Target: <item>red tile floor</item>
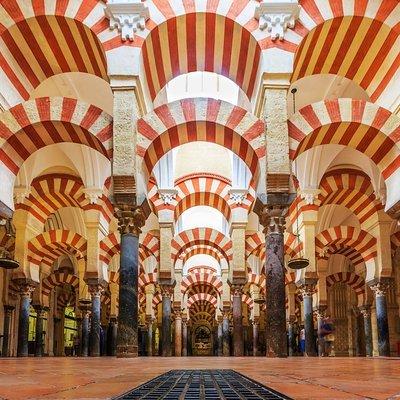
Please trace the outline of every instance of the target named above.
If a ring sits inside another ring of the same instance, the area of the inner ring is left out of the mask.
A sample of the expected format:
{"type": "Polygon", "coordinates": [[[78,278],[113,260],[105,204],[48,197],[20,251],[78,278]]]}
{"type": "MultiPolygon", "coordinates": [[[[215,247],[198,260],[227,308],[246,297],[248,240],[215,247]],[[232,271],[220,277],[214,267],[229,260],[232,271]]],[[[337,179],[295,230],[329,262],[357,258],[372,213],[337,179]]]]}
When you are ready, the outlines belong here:
{"type": "Polygon", "coordinates": [[[220,369],[225,368],[234,369],[270,387],[288,395],[295,399],[400,399],[400,359],[366,358],[301,358],[273,359],[248,357],[244,358],[152,358],[120,359],[103,357],[95,359],[85,358],[0,359],[0,398],[13,400],[22,399],[107,399],[124,392],[170,369],[220,369]]]}

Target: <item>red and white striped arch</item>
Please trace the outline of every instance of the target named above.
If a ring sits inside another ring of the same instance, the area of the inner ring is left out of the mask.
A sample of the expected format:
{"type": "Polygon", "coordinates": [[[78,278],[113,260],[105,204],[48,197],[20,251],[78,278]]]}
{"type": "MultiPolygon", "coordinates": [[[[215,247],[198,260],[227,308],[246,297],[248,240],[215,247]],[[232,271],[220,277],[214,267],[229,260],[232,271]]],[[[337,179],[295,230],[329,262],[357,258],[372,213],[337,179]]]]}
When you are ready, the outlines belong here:
{"type": "Polygon", "coordinates": [[[220,100],[200,98],[176,101],[159,107],[138,120],[139,143],[137,147],[138,155],[144,158],[144,168],[149,175],[160,158],[169,151],[183,144],[196,141],[204,141],[218,144],[230,150],[239,156],[246,164],[255,177],[259,171],[259,158],[265,157],[264,122],[260,120],[242,108],[220,100]]]}
{"type": "Polygon", "coordinates": [[[23,162],[36,151],[51,144],[65,142],[71,142],[85,145],[98,151],[109,159],[112,153],[112,117],[97,107],[74,99],[55,97],[49,97],[31,100],[13,107],[9,110],[0,114],[0,156],[1,162],[13,175],[17,174],[23,162]]]}
{"type": "Polygon", "coordinates": [[[374,102],[378,100],[390,86],[394,86],[398,70],[399,35],[398,24],[398,2],[394,0],[338,0],[332,1],[309,0],[301,2],[302,10],[294,31],[290,30],[285,39],[294,44],[293,49],[296,50],[292,83],[306,76],[321,74],[332,74],[346,77],[352,80],[365,90],[374,102]]]}
{"type": "Polygon", "coordinates": [[[47,1],[25,0],[7,0],[0,3],[0,13],[2,22],[0,26],[0,74],[13,90],[22,100],[27,100],[33,90],[49,77],[66,72],[80,72],[96,75],[108,81],[106,56],[104,52],[117,44],[121,44],[120,36],[116,30],[109,30],[109,21],[105,18],[103,2],[96,0],[63,0],[47,1]]]}
{"type": "Polygon", "coordinates": [[[208,302],[214,306],[215,307],[217,306],[217,302],[218,302],[217,298],[211,295],[211,294],[202,293],[198,293],[188,298],[187,303],[187,307],[190,308],[191,308],[193,304],[200,301],[204,302],[208,302]]]}
{"type": "Polygon", "coordinates": [[[76,300],[76,294],[73,292],[62,292],[57,298],[57,308],[60,312],[69,306],[75,306],[76,300]]]}
{"type": "Polygon", "coordinates": [[[400,246],[400,231],[396,232],[391,235],[391,250],[393,255],[394,255],[396,251],[400,246]]]}
{"type": "Polygon", "coordinates": [[[66,254],[73,255],[78,258],[86,258],[87,244],[86,239],[74,232],[67,230],[52,230],[40,234],[28,242],[28,261],[36,265],[44,264],[52,267],[53,262],[58,259],[61,255],[66,254]]]}
{"type": "Polygon", "coordinates": [[[247,294],[243,294],[242,297],[242,303],[247,305],[251,311],[253,309],[254,305],[253,299],[247,294]]]}
{"type": "Polygon", "coordinates": [[[248,274],[247,284],[250,288],[250,285],[255,285],[261,289],[263,291],[265,290],[266,282],[265,275],[262,275],[251,273],[248,274]]]}
{"type": "Polygon", "coordinates": [[[90,200],[86,198],[84,191],[85,188],[82,180],[74,176],[65,174],[52,174],[50,175],[44,175],[34,179],[30,186],[31,190],[29,196],[15,206],[16,210],[20,209],[25,210],[35,217],[39,222],[44,223],[49,216],[60,208],[69,207],[76,207],[85,210],[95,209],[101,212],[106,221],[110,222],[113,215],[113,207],[108,198],[108,192],[107,188],[98,200],[98,204],[91,204],[90,200]]]}
{"type": "MultiPolygon", "coordinates": [[[[254,12],[257,2],[245,0],[219,0],[204,2],[200,2],[192,0],[179,0],[172,2],[165,0],[156,0],[149,4],[151,20],[146,25],[150,32],[145,34],[145,38],[142,48],[143,67],[151,98],[154,99],[159,91],[174,77],[190,72],[199,71],[206,71],[213,72],[226,76],[236,83],[251,98],[254,92],[261,55],[262,47],[266,46],[270,41],[266,39],[267,35],[258,29],[258,22],[254,17],[254,12]]],[[[141,40],[136,40],[139,46],[141,40]]]]}
{"type": "Polygon", "coordinates": [[[232,242],[230,238],[218,231],[210,228],[194,228],[194,229],[183,231],[174,237],[171,243],[171,257],[174,263],[175,263],[182,252],[191,247],[197,245],[201,246],[205,245],[214,247],[221,253],[222,253],[225,259],[230,260],[232,259],[232,242]]]}
{"type": "Polygon", "coordinates": [[[79,286],[79,278],[76,276],[67,272],[59,272],[57,271],[52,274],[46,277],[42,282],[42,295],[48,297],[55,286],[59,286],[66,285],[70,285],[76,290],[79,286]]]}
{"type": "Polygon", "coordinates": [[[365,294],[365,282],[364,278],[354,273],[348,272],[337,272],[339,273],[332,274],[326,277],[326,283],[327,287],[331,287],[336,283],[341,282],[345,283],[351,287],[355,292],[357,296],[365,294]]]}
{"type": "Polygon", "coordinates": [[[221,296],[222,293],[222,288],[223,284],[221,280],[215,273],[211,273],[211,271],[204,269],[200,269],[195,272],[192,272],[186,276],[183,277],[181,284],[181,291],[184,295],[191,286],[197,286],[207,284],[216,289],[221,296]]]}
{"type": "Polygon", "coordinates": [[[324,258],[329,254],[341,254],[349,258],[355,265],[363,262],[367,262],[374,259],[377,255],[377,239],[365,231],[356,228],[351,226],[337,226],[325,230],[317,235],[315,241],[317,257],[324,258]]]}
{"type": "Polygon", "coordinates": [[[155,273],[143,273],[139,275],[138,282],[139,287],[141,288],[145,287],[150,284],[157,284],[157,274],[155,273]]]}
{"type": "Polygon", "coordinates": [[[153,298],[152,305],[153,309],[156,310],[157,310],[158,305],[161,303],[162,303],[162,297],[161,293],[156,293],[153,298]]]}
{"type": "Polygon", "coordinates": [[[196,255],[208,255],[216,259],[221,265],[223,264],[227,266],[228,261],[230,260],[226,259],[224,254],[213,246],[211,245],[194,245],[187,248],[181,252],[177,261],[176,266],[181,265],[183,266],[190,258],[196,255]]]}
{"type": "Polygon", "coordinates": [[[394,176],[400,165],[400,149],[398,143],[400,139],[400,118],[383,108],[371,103],[362,100],[346,99],[335,99],[315,103],[302,108],[289,119],[290,153],[291,158],[294,159],[303,152],[313,147],[326,144],[334,144],[348,146],[365,154],[377,165],[386,181],[393,175],[394,176]]]}
{"type": "Polygon", "coordinates": [[[376,197],[369,176],[360,171],[348,169],[339,169],[326,173],[320,183],[321,192],[318,197],[321,206],[329,204],[336,204],[344,206],[353,212],[358,218],[361,224],[363,224],[379,211],[383,209],[382,203],[376,197]]]}

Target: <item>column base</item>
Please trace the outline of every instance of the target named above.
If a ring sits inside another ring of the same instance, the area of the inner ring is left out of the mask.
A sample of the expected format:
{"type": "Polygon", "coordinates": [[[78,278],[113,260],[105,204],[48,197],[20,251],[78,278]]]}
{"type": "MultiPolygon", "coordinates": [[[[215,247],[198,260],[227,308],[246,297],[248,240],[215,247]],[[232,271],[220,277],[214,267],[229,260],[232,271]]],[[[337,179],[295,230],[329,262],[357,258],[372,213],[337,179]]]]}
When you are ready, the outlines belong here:
{"type": "Polygon", "coordinates": [[[138,347],[136,346],[117,346],[116,357],[119,358],[133,358],[138,357],[138,347]]]}

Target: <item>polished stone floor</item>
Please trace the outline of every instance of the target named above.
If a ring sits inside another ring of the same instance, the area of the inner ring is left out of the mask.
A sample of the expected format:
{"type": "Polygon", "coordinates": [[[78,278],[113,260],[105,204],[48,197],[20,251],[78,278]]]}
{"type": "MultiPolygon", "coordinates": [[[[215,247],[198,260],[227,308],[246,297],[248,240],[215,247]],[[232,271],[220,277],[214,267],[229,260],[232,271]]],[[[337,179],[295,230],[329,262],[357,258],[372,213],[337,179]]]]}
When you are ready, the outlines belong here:
{"type": "Polygon", "coordinates": [[[244,358],[152,358],[120,359],[103,357],[95,359],[87,358],[0,359],[0,398],[13,400],[22,399],[107,399],[127,391],[171,369],[233,369],[295,399],[400,399],[400,359],[364,358],[301,358],[273,359],[248,357],[244,358]]]}

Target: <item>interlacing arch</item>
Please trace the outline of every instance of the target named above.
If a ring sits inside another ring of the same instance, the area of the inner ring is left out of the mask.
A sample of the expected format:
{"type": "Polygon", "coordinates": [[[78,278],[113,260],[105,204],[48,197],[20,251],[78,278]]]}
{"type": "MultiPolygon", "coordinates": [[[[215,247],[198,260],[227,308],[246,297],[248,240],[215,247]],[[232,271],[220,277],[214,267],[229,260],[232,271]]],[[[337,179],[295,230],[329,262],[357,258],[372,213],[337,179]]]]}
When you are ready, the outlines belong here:
{"type": "Polygon", "coordinates": [[[38,1],[32,0],[7,0],[0,3],[0,14],[2,18],[2,24],[0,28],[0,67],[14,91],[21,99],[26,100],[30,97],[30,93],[46,79],[59,74],[69,72],[81,72],[95,75],[108,81],[106,60],[104,52],[116,43],[121,44],[120,36],[117,31],[110,31],[109,23],[104,14],[104,4],[96,0],[81,1],[77,0],[38,1]]]}
{"type": "Polygon", "coordinates": [[[342,254],[351,260],[354,265],[374,259],[377,255],[377,240],[369,233],[351,226],[337,226],[325,230],[317,235],[315,241],[317,257],[326,258],[328,254],[342,254]]]}
{"type": "Polygon", "coordinates": [[[208,255],[214,258],[222,265],[226,266],[229,261],[222,252],[211,245],[200,245],[196,244],[189,247],[184,250],[185,251],[180,252],[178,259],[175,265],[180,267],[184,265],[190,258],[196,255],[208,255]]]}
{"type": "Polygon", "coordinates": [[[328,288],[332,286],[336,283],[341,282],[345,283],[352,288],[355,292],[357,296],[364,295],[365,293],[365,282],[364,278],[354,273],[348,272],[339,272],[330,275],[326,277],[326,284],[328,288]]]}
{"type": "Polygon", "coordinates": [[[172,2],[165,0],[155,0],[149,3],[150,16],[154,20],[145,25],[152,30],[146,37],[142,46],[143,65],[150,94],[153,101],[157,94],[171,79],[182,74],[197,71],[206,71],[213,72],[226,76],[236,83],[251,99],[257,79],[258,66],[261,58],[261,46],[265,44],[261,41],[268,36],[258,31],[258,22],[254,17],[254,12],[257,2],[240,0],[219,0],[204,2],[198,2],[191,0],[180,0],[172,2]]]}
{"type": "Polygon", "coordinates": [[[400,149],[398,143],[400,139],[400,118],[383,108],[371,103],[361,100],[347,99],[343,98],[318,102],[304,107],[291,116],[289,120],[290,154],[292,160],[307,150],[320,145],[334,144],[347,146],[359,151],[367,156],[377,165],[389,187],[389,178],[395,174],[400,165],[400,149]]]}
{"type": "Polygon", "coordinates": [[[190,308],[197,302],[201,301],[208,302],[214,307],[216,307],[218,302],[217,298],[212,295],[208,293],[196,293],[188,298],[187,303],[187,307],[190,308]]]}
{"type": "Polygon", "coordinates": [[[85,210],[95,209],[101,212],[106,221],[110,222],[113,215],[113,207],[108,198],[108,190],[105,190],[98,200],[96,204],[92,204],[89,198],[86,197],[84,191],[85,187],[81,179],[71,175],[63,174],[50,174],[41,176],[33,180],[30,187],[30,194],[15,206],[16,210],[20,209],[25,210],[35,217],[39,222],[44,223],[48,217],[59,209],[65,207],[76,207],[85,210]]]}
{"type": "Polygon", "coordinates": [[[138,281],[139,287],[145,287],[150,284],[157,284],[158,279],[157,274],[158,273],[141,273],[139,276],[138,281]]]}
{"type": "Polygon", "coordinates": [[[203,245],[214,246],[219,252],[223,254],[224,258],[228,260],[232,260],[232,242],[230,238],[218,231],[210,228],[195,228],[193,229],[187,230],[180,233],[174,237],[171,243],[171,257],[175,265],[175,263],[182,252],[195,245],[203,245]]]}
{"type": "Polygon", "coordinates": [[[14,107],[7,111],[0,114],[0,161],[13,175],[17,175],[18,171],[25,160],[36,151],[46,146],[57,143],[68,142],[83,144],[101,153],[107,158],[111,158],[112,148],[112,117],[97,107],[78,100],[60,97],[46,97],[27,101],[14,107]]]}
{"type": "Polygon", "coordinates": [[[299,45],[296,52],[292,80],[294,82],[306,76],[320,74],[332,74],[346,77],[355,82],[367,92],[372,101],[377,101],[386,89],[395,82],[398,65],[398,40],[399,34],[397,12],[398,2],[394,0],[372,0],[368,1],[354,0],[329,1],[323,2],[316,0],[301,1],[302,12],[295,28],[294,33],[290,32],[286,39],[299,45]]]}
{"type": "Polygon", "coordinates": [[[188,291],[191,286],[195,286],[208,285],[213,287],[221,296],[223,284],[220,278],[210,271],[202,268],[195,271],[193,271],[186,276],[183,277],[181,284],[181,291],[183,295],[188,291]]]}
{"type": "Polygon", "coordinates": [[[42,282],[42,293],[44,297],[49,297],[52,290],[57,286],[67,285],[71,285],[76,291],[79,286],[79,278],[75,275],[68,272],[62,272],[56,271],[45,278],[42,282]]]}
{"type": "Polygon", "coordinates": [[[77,259],[86,258],[87,244],[86,239],[77,233],[67,230],[51,230],[40,234],[28,242],[28,261],[36,265],[44,264],[50,266],[63,254],[73,254],[77,259]]]}
{"type": "Polygon", "coordinates": [[[259,169],[258,160],[265,155],[264,122],[242,108],[220,100],[200,98],[186,99],[160,106],[139,120],[137,125],[139,137],[138,153],[144,160],[144,168],[149,175],[160,158],[170,150],[186,143],[198,141],[204,141],[218,144],[230,150],[239,156],[249,168],[254,177],[258,175],[259,169]]]}
{"type": "Polygon", "coordinates": [[[73,292],[62,292],[57,298],[57,307],[59,311],[63,311],[66,307],[71,306],[75,306],[76,300],[76,294],[73,292]]]}

